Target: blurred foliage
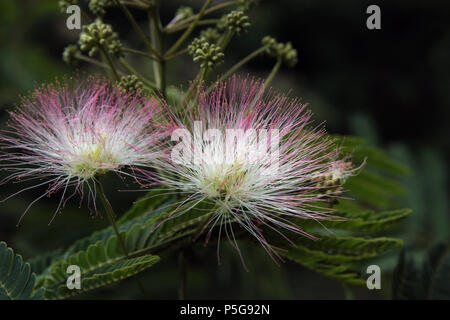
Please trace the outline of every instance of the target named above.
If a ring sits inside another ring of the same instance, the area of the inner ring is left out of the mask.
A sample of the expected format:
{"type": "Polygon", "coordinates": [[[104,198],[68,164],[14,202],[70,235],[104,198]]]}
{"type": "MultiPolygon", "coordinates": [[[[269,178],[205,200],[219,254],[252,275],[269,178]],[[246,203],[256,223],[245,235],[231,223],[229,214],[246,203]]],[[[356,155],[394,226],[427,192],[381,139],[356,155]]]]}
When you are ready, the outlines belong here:
{"type": "Polygon", "coordinates": [[[421,268],[419,268],[414,258],[407,252],[403,251],[399,258],[399,261],[394,274],[393,295],[393,299],[437,299],[450,300],[450,247],[444,243],[440,243],[430,249],[423,262],[421,268]]]}
{"type": "Polygon", "coordinates": [[[61,54],[56,47],[43,45],[42,41],[52,38],[43,35],[54,35],[58,33],[57,28],[60,22],[64,23],[53,0],[34,1],[27,0],[23,1],[5,0],[0,2],[0,20],[2,24],[0,31],[0,106],[9,107],[17,101],[17,97],[21,94],[25,94],[39,83],[50,80],[56,76],[60,76],[69,71],[59,58],[61,54]]]}

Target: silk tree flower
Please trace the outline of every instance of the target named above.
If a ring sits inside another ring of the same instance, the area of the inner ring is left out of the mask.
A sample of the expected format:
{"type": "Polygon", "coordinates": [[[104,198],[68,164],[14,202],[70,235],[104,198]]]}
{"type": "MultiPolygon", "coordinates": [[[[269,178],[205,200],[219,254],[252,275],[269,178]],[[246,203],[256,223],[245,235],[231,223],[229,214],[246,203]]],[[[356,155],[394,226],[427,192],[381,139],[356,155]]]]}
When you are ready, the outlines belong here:
{"type": "MultiPolygon", "coordinates": [[[[166,159],[155,161],[161,173],[160,183],[185,197],[174,216],[182,215],[202,202],[210,203],[213,209],[199,234],[209,228],[206,237],[207,242],[214,227],[218,226],[219,237],[218,250],[220,245],[220,236],[225,233],[233,246],[239,251],[235,235],[237,230],[246,230],[259,241],[272,258],[279,258],[274,247],[264,237],[263,228],[271,229],[289,240],[287,234],[291,232],[314,238],[299,227],[295,222],[304,219],[320,220],[334,218],[327,202],[331,198],[338,197],[343,190],[337,187],[349,168],[341,165],[339,151],[327,136],[323,126],[311,127],[311,113],[299,100],[272,93],[262,94],[264,87],[258,80],[234,78],[226,83],[220,83],[210,92],[204,89],[193,89],[192,95],[197,97],[196,102],[188,104],[188,111],[173,113],[174,126],[171,130],[172,144],[166,154],[166,159]],[[335,183],[324,186],[321,182],[322,177],[329,177],[331,172],[335,183]]],[[[147,180],[153,182],[152,177],[147,180]]]]}
{"type": "Polygon", "coordinates": [[[132,96],[115,87],[104,79],[91,77],[83,80],[66,80],[50,85],[44,85],[30,96],[22,99],[22,103],[15,111],[11,112],[8,127],[0,136],[1,167],[10,173],[0,184],[13,180],[38,182],[12,195],[6,199],[22,192],[48,184],[48,190],[32,202],[26,209],[21,219],[34,203],[45,196],[49,196],[62,189],[62,194],[56,213],[65,205],[66,201],[77,193],[81,195],[88,194],[88,200],[95,200],[96,190],[93,182],[98,176],[110,171],[129,176],[135,177],[134,171],[128,172],[123,168],[139,169],[147,167],[150,160],[158,154],[157,143],[164,135],[164,131],[154,122],[160,114],[159,105],[156,100],[137,95],[132,96]],[[73,187],[74,191],[67,197],[69,187],[73,187]]]}

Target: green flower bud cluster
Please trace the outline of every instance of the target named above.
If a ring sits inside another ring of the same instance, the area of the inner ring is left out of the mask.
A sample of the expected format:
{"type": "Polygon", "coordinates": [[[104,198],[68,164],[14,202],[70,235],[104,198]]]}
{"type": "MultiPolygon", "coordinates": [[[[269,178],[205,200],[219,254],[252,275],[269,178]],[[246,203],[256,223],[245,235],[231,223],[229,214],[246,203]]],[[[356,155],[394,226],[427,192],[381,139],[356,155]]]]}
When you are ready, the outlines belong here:
{"type": "Polygon", "coordinates": [[[144,86],[143,84],[136,75],[129,75],[125,76],[122,76],[119,81],[118,86],[126,92],[131,93],[142,90],[144,86]]]}
{"type": "Polygon", "coordinates": [[[343,189],[342,185],[343,185],[350,176],[354,175],[354,170],[352,170],[352,162],[344,160],[334,161],[332,168],[329,171],[329,172],[316,177],[316,182],[318,187],[322,189],[321,192],[324,193],[330,197],[328,201],[332,203],[337,203],[337,198],[332,196],[336,194],[342,193],[343,189]]]}
{"type": "Polygon", "coordinates": [[[200,32],[200,38],[205,39],[207,42],[212,43],[217,43],[220,37],[220,34],[217,29],[213,28],[208,28],[200,32]]]}
{"type": "Polygon", "coordinates": [[[262,44],[267,47],[266,52],[269,56],[275,57],[281,59],[286,66],[291,67],[295,66],[298,61],[297,56],[297,50],[293,48],[291,42],[285,43],[280,43],[276,41],[273,37],[267,36],[262,39],[262,44]]]}
{"type": "Polygon", "coordinates": [[[225,31],[227,28],[227,15],[223,15],[219,20],[216,25],[216,28],[220,31],[225,31]]]}
{"type": "Polygon", "coordinates": [[[340,179],[335,179],[332,174],[328,174],[330,175],[323,175],[317,178],[317,187],[321,188],[321,193],[327,195],[327,201],[331,204],[336,204],[338,203],[338,199],[332,195],[334,194],[338,194],[342,193],[343,189],[340,179]]]}
{"type": "Polygon", "coordinates": [[[191,7],[183,6],[177,9],[175,16],[177,21],[188,18],[194,15],[193,10],[191,7]]]}
{"type": "Polygon", "coordinates": [[[232,31],[237,33],[239,35],[245,32],[251,25],[248,21],[249,21],[249,19],[247,15],[245,15],[243,11],[239,10],[235,10],[226,15],[225,23],[227,28],[232,31]]]}
{"type": "Polygon", "coordinates": [[[220,47],[216,45],[209,42],[202,38],[195,38],[192,43],[188,47],[188,53],[193,56],[193,61],[200,63],[200,68],[213,68],[223,62],[224,55],[220,47]]]}
{"type": "Polygon", "coordinates": [[[260,0],[238,0],[238,8],[243,11],[246,11],[254,7],[259,4],[260,0]]]}
{"type": "Polygon", "coordinates": [[[317,186],[322,187],[336,187],[342,184],[339,178],[337,178],[333,177],[333,174],[328,174],[326,175],[321,175],[321,176],[317,178],[317,186]]]}
{"type": "Polygon", "coordinates": [[[83,27],[79,40],[80,49],[83,51],[89,51],[89,55],[92,56],[96,54],[101,46],[110,53],[117,57],[121,57],[123,55],[121,42],[118,39],[117,33],[113,32],[112,25],[104,24],[99,18],[93,23],[83,27]]]}
{"type": "Polygon", "coordinates": [[[69,6],[78,4],[78,0],[61,0],[57,2],[60,9],[61,13],[66,13],[66,11],[69,6]]]}
{"type": "Polygon", "coordinates": [[[90,11],[96,15],[104,15],[106,11],[105,12],[105,8],[110,7],[114,5],[114,1],[112,0],[90,0],[89,5],[89,7],[90,11]]]}
{"type": "Polygon", "coordinates": [[[73,45],[69,45],[64,49],[63,54],[63,61],[69,64],[74,64],[76,61],[75,55],[78,53],[80,53],[80,51],[77,45],[71,44],[73,45]]]}

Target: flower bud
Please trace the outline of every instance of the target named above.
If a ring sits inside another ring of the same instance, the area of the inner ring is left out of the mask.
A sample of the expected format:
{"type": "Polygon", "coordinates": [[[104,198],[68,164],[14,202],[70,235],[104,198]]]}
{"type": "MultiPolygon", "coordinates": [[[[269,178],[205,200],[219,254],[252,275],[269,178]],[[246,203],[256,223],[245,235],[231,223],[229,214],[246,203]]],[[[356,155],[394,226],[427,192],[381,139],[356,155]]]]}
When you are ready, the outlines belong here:
{"type": "Polygon", "coordinates": [[[119,81],[118,86],[122,89],[127,93],[130,93],[142,90],[143,86],[143,84],[138,78],[136,75],[130,75],[126,76],[122,76],[119,81]]]}
{"type": "Polygon", "coordinates": [[[64,49],[62,57],[64,62],[68,63],[69,64],[74,64],[76,61],[75,54],[80,53],[80,51],[77,45],[71,44],[73,45],[69,45],[64,49]]]}
{"type": "Polygon", "coordinates": [[[200,68],[213,68],[223,62],[224,55],[220,47],[214,44],[210,43],[204,39],[195,38],[192,43],[188,46],[188,50],[189,54],[193,56],[193,61],[200,63],[200,68]]]}
{"type": "Polygon", "coordinates": [[[91,12],[98,16],[103,15],[106,13],[105,8],[110,7],[114,5],[114,1],[110,0],[91,0],[89,3],[89,8],[91,12]]]}
{"type": "Polygon", "coordinates": [[[116,32],[113,32],[112,25],[104,24],[99,18],[95,22],[83,27],[79,40],[80,49],[83,51],[89,51],[89,55],[91,56],[95,55],[98,51],[101,46],[110,53],[117,57],[121,57],[123,55],[121,42],[118,40],[118,36],[116,32]]]}
{"type": "Polygon", "coordinates": [[[175,17],[175,18],[177,21],[188,18],[194,15],[193,10],[191,7],[183,6],[181,8],[180,6],[176,12],[175,17]]]}
{"type": "Polygon", "coordinates": [[[269,36],[263,37],[262,43],[266,48],[266,53],[270,56],[281,59],[286,66],[291,67],[295,66],[298,61],[297,56],[297,49],[293,48],[291,42],[285,43],[280,43],[274,38],[269,36]]]}
{"type": "Polygon", "coordinates": [[[69,6],[78,4],[78,0],[61,0],[57,2],[60,9],[60,12],[65,14],[67,9],[69,6]]]}
{"type": "Polygon", "coordinates": [[[239,10],[235,10],[226,15],[226,21],[225,19],[226,26],[229,30],[235,32],[239,35],[245,32],[251,25],[248,21],[249,20],[248,16],[245,15],[243,11],[239,10]]]}
{"type": "Polygon", "coordinates": [[[201,30],[200,37],[210,43],[217,43],[220,37],[220,33],[214,28],[209,28],[202,31],[201,30]]]}
{"type": "Polygon", "coordinates": [[[261,0],[238,0],[238,9],[243,11],[247,11],[252,8],[259,4],[259,1],[261,0]]]}

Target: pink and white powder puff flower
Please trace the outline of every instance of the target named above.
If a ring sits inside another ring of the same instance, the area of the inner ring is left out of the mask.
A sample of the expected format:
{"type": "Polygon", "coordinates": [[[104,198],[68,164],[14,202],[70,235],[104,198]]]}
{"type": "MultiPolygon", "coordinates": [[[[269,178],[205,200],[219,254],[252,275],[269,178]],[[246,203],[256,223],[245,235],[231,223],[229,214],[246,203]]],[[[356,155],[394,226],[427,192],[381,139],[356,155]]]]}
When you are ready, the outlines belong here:
{"type": "Polygon", "coordinates": [[[227,82],[217,84],[212,91],[195,87],[190,96],[196,96],[196,103],[188,103],[188,112],[174,113],[174,126],[171,133],[172,143],[166,159],[155,161],[161,173],[160,181],[163,185],[185,197],[174,216],[186,213],[190,209],[205,201],[211,203],[215,207],[201,231],[209,230],[206,236],[206,243],[210,237],[214,226],[218,226],[219,238],[218,251],[220,244],[220,235],[225,234],[240,255],[236,240],[236,224],[253,235],[273,258],[279,257],[274,247],[264,238],[262,226],[273,230],[289,240],[285,230],[315,239],[295,224],[295,219],[313,219],[317,221],[334,218],[326,200],[342,194],[342,188],[321,185],[318,178],[339,171],[339,175],[345,176],[348,168],[335,161],[341,156],[332,139],[328,138],[322,125],[311,127],[311,113],[299,100],[272,93],[261,94],[264,90],[263,84],[256,80],[235,78],[227,82]]]}
{"type": "Polygon", "coordinates": [[[88,200],[95,200],[96,192],[93,180],[99,175],[110,171],[135,177],[133,170],[126,172],[122,168],[147,168],[150,161],[158,155],[158,142],[164,135],[164,130],[153,121],[160,115],[160,109],[156,100],[137,95],[126,94],[102,78],[91,77],[87,79],[67,80],[50,85],[45,85],[30,96],[22,99],[22,104],[14,111],[10,113],[9,128],[0,135],[1,168],[11,173],[0,184],[14,180],[39,182],[23,189],[7,198],[30,189],[48,185],[47,191],[28,205],[21,219],[34,203],[45,196],[49,196],[62,189],[62,196],[55,214],[65,205],[66,201],[78,192],[83,197],[84,193],[88,193],[88,200]],[[67,197],[69,187],[74,187],[73,193],[67,197]]]}

